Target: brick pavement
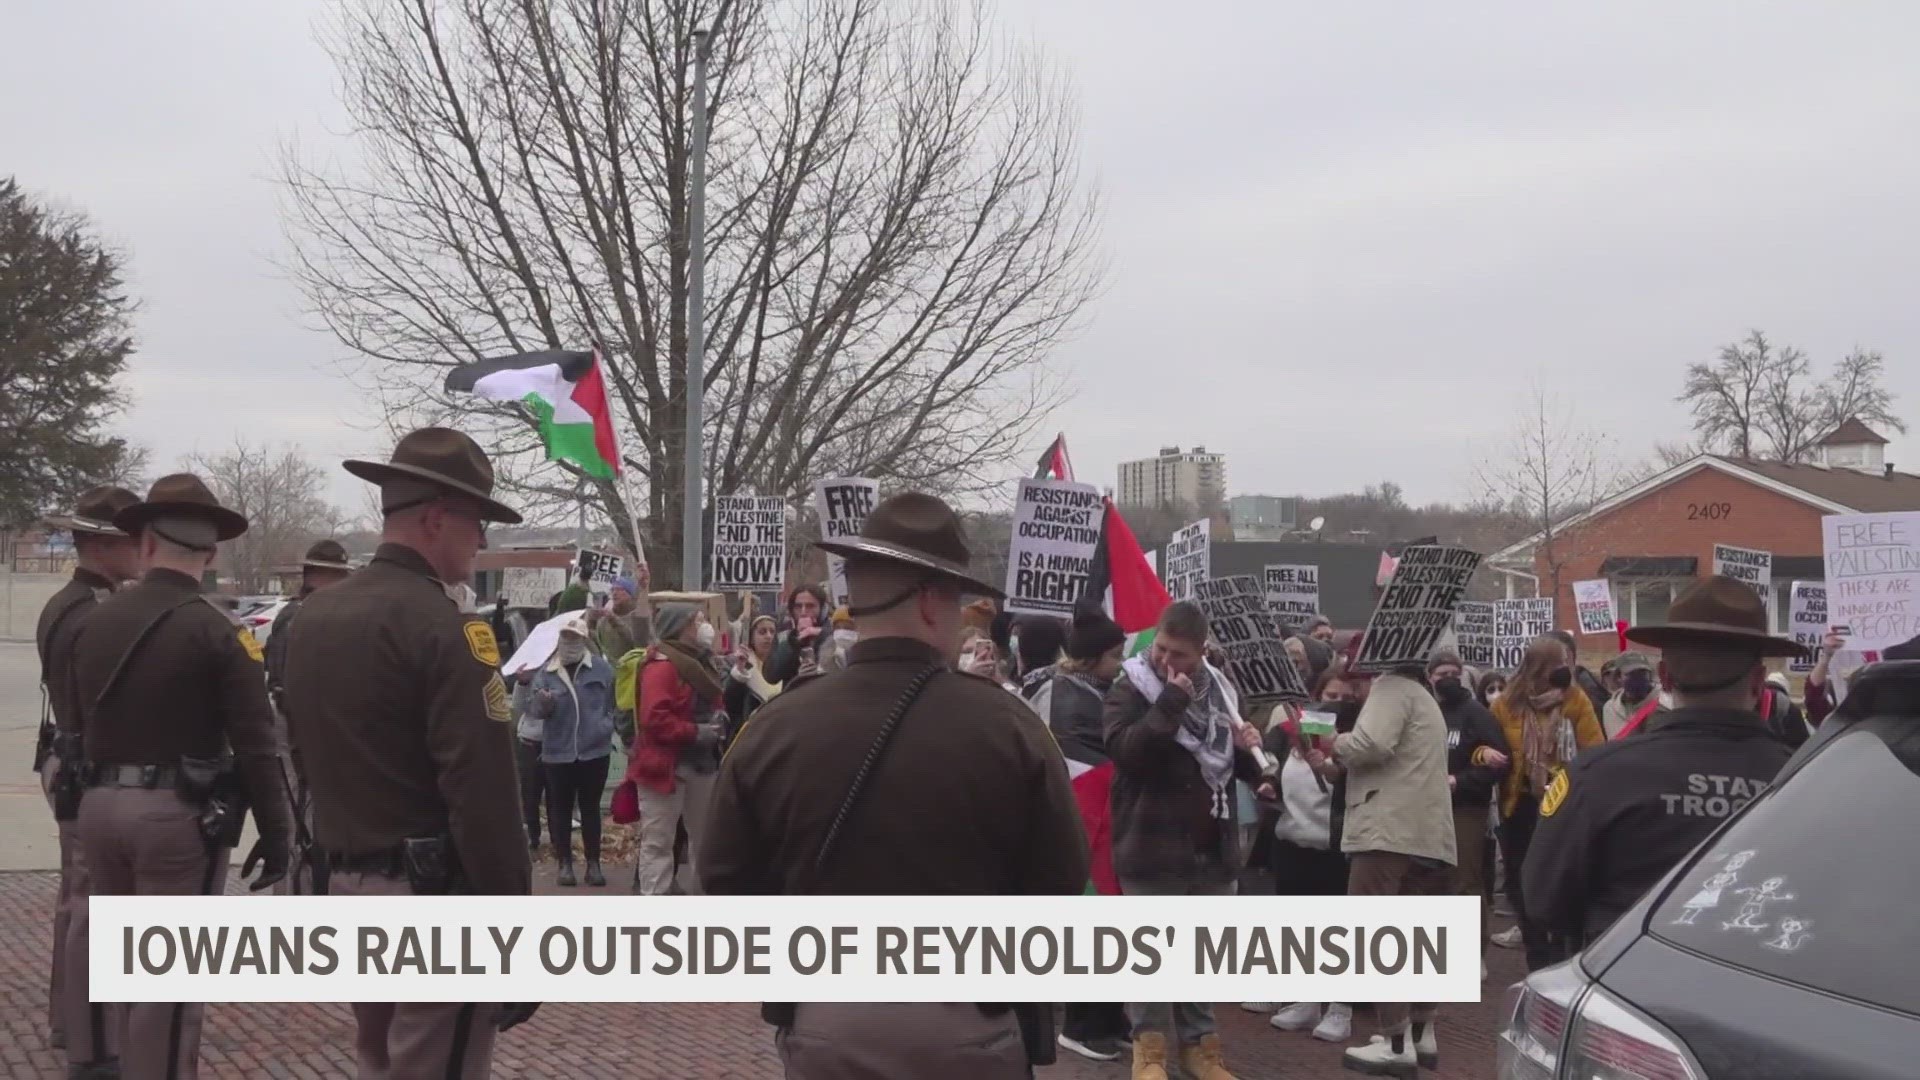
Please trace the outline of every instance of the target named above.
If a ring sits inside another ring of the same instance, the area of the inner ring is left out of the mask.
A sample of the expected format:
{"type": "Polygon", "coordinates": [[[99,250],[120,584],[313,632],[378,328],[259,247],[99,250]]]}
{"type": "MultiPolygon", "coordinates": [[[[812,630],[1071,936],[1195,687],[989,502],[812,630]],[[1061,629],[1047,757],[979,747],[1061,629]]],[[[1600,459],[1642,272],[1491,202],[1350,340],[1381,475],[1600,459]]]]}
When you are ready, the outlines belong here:
{"type": "MultiPolygon", "coordinates": [[[[530,1022],[503,1037],[496,1052],[495,1076],[541,1080],[604,1078],[624,1080],[675,1080],[778,1077],[780,1072],[767,1030],[753,1005],[686,1004],[569,1004],[546,1007],[530,1022]]],[[[202,1048],[202,1077],[313,1080],[353,1076],[351,1016],[345,1005],[254,1004],[210,1006],[202,1048]]],[[[48,872],[0,873],[0,1080],[61,1077],[63,1057],[45,1046],[43,976],[56,876],[48,872]]],[[[1337,1047],[1272,1030],[1262,1018],[1225,1003],[1217,1010],[1230,1065],[1240,1077],[1315,1080],[1359,1075],[1341,1070],[1337,1047]]],[[[1443,1015],[1441,1069],[1421,1075],[1446,1080],[1482,1080],[1493,1075],[1493,1042],[1502,988],[1520,976],[1519,956],[1497,949],[1487,1000],[1476,1006],[1451,1006],[1443,1015]]],[[[1062,1063],[1039,1071],[1040,1080],[1125,1080],[1125,1063],[1088,1063],[1062,1051],[1062,1063]]],[[[632,871],[609,865],[614,890],[623,887],[632,871]]],[[[550,864],[537,891],[545,895],[572,891],[553,887],[550,864]]]]}

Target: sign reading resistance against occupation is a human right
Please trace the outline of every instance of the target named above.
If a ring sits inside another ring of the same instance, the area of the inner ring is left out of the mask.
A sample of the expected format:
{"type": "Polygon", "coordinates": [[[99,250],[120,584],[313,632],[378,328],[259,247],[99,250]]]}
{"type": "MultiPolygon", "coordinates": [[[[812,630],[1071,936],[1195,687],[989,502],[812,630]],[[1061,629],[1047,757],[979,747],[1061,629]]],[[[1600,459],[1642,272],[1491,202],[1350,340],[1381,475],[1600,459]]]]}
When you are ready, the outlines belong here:
{"type": "Polygon", "coordinates": [[[1364,672],[1380,672],[1423,663],[1450,627],[1456,610],[1482,557],[1469,549],[1437,546],[1407,547],[1400,557],[1393,574],[1366,628],[1353,669],[1364,672]]]}
{"type": "Polygon", "coordinates": [[[1807,650],[1806,655],[1789,659],[1789,670],[1796,672],[1812,671],[1829,625],[1826,585],[1822,582],[1796,581],[1790,585],[1790,632],[1793,639],[1807,650]]]}
{"type": "Polygon", "coordinates": [[[1270,611],[1261,584],[1248,574],[1202,581],[1197,587],[1194,598],[1208,618],[1209,632],[1226,656],[1228,674],[1248,705],[1259,705],[1282,701],[1305,702],[1309,697],[1305,683],[1283,646],[1277,621],[1270,611]]]}
{"type": "Polygon", "coordinates": [[[1092,485],[1047,478],[1023,478],[1018,483],[1006,583],[1006,610],[1013,613],[1068,617],[1090,581],[1092,560],[1098,547],[1104,504],[1100,491],[1092,485]]]}
{"type": "MultiPolygon", "coordinates": [[[[878,501],[879,482],[866,478],[833,478],[816,481],[814,495],[822,539],[843,540],[858,537],[868,516],[878,501]]],[[[844,559],[830,554],[827,559],[829,574],[829,589],[835,607],[847,606],[848,598],[844,559]]]]}
{"type": "Polygon", "coordinates": [[[786,557],[786,504],[780,496],[737,495],[716,497],[711,585],[716,590],[780,591],[784,584],[786,557]]]}
{"type": "Polygon", "coordinates": [[[1772,589],[1772,553],[1717,544],[1713,548],[1713,573],[1737,579],[1752,588],[1759,594],[1763,602],[1768,602],[1772,589]]]}
{"type": "Polygon", "coordinates": [[[1457,606],[1454,622],[1457,648],[1464,664],[1484,670],[1493,668],[1496,655],[1495,608],[1492,601],[1463,601],[1457,606]]]}

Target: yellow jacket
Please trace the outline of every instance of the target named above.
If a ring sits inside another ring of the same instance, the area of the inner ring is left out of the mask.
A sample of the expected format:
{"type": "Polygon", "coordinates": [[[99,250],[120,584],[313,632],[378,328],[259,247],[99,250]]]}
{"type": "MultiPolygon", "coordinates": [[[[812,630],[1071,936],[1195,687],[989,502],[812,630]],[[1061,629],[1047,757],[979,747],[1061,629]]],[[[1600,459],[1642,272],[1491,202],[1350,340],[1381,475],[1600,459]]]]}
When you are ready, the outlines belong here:
{"type": "MultiPolygon", "coordinates": [[[[1503,695],[1490,709],[1506,737],[1511,754],[1511,765],[1501,791],[1501,815],[1510,817],[1520,797],[1527,789],[1528,763],[1525,759],[1522,714],[1511,707],[1511,699],[1503,695]]],[[[1605,741],[1606,737],[1586,694],[1576,687],[1566,691],[1561,708],[1562,715],[1573,724],[1576,745],[1582,750],[1605,741]]]]}

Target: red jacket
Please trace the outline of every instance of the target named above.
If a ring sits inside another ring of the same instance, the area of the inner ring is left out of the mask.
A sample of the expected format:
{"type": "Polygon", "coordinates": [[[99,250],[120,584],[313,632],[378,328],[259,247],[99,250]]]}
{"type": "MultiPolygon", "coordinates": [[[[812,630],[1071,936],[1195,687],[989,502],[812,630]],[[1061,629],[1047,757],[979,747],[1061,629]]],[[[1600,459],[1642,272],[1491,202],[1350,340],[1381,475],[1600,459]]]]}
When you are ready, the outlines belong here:
{"type": "Polygon", "coordinates": [[[641,786],[665,794],[674,791],[674,773],[683,748],[694,741],[698,732],[696,711],[699,707],[698,695],[657,647],[650,650],[640,671],[636,693],[636,737],[626,776],[641,786]]]}

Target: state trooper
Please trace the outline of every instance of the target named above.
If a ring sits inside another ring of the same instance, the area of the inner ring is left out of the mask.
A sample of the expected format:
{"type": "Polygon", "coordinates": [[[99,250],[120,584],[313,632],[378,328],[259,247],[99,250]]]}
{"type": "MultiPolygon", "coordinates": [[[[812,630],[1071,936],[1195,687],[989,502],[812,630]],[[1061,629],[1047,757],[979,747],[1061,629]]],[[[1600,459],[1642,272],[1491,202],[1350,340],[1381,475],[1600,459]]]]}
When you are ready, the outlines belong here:
{"type": "MultiPolygon", "coordinates": [[[[532,871],[517,803],[514,735],[498,647],[489,623],[467,609],[473,565],[489,522],[519,523],[520,516],[493,498],[494,469],[476,442],[455,430],[426,427],[403,436],[386,462],[347,461],[347,471],[380,487],[383,538],[370,563],[346,580],[310,595],[288,630],[285,694],[293,743],[300,747],[319,847],[327,854],[329,895],[529,895],[532,871]]],[[[489,1076],[496,1033],[529,1018],[536,1006],[489,1003],[355,1003],[359,1076],[477,1078],[489,1076]]]]}
{"type": "Polygon", "coordinates": [[[353,569],[345,549],[334,539],[322,539],[309,547],[301,563],[302,582],[298,592],[275,616],[264,652],[269,696],[279,721],[278,734],[286,750],[293,776],[291,781],[298,847],[296,860],[289,876],[275,887],[275,894],[326,894],[326,867],[323,854],[312,842],[311,801],[298,745],[291,740],[286,724],[285,675],[288,629],[306,598],[318,590],[347,579],[353,569]]]}
{"type": "MultiPolygon", "coordinates": [[[[74,679],[86,759],[77,827],[93,895],[206,895],[221,891],[249,807],[261,837],[242,865],[243,877],[262,868],[251,889],[264,889],[284,876],[290,855],[291,821],[258,646],[250,632],[201,592],[201,580],[220,543],[245,533],[248,520],[220,504],[198,477],[179,473],[156,480],[146,499],[117,511],[112,524],[138,541],[146,570],[139,582],[101,601],[80,627],[73,648],[74,679]]],[[[203,1004],[135,1003],[126,1007],[120,1051],[121,1070],[84,1073],[191,1080],[196,1076],[203,1004]]]]}
{"type": "Polygon", "coordinates": [[[1791,757],[1791,748],[1767,727],[1757,710],[1767,679],[1766,658],[1798,656],[1803,649],[1794,641],[1769,634],[1766,606],[1750,586],[1717,574],[1693,585],[1672,603],[1667,624],[1629,629],[1628,640],[1661,651],[1659,677],[1675,708],[1647,719],[1633,737],[1591,746],[1553,776],[1539,806],[1540,821],[1522,874],[1527,915],[1576,942],[1596,937],[1724,820],[1762,792],[1791,757]]]}
{"type": "Polygon", "coordinates": [[[112,525],[114,515],[140,498],[124,488],[105,486],[91,489],[79,496],[72,514],[47,518],[42,524],[71,533],[77,564],[70,581],[50,598],[37,619],[36,638],[44,705],[34,764],[56,821],[60,859],[59,889],[55,912],[48,996],[49,1043],[56,1049],[66,1047],[70,1070],[80,1074],[107,1069],[115,1056],[116,1025],[108,1019],[109,1005],[89,1002],[88,966],[87,875],[75,824],[80,794],[79,771],[85,760],[80,736],[81,718],[72,683],[72,647],[82,623],[99,603],[140,573],[139,542],[112,525]]]}

